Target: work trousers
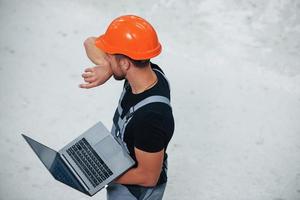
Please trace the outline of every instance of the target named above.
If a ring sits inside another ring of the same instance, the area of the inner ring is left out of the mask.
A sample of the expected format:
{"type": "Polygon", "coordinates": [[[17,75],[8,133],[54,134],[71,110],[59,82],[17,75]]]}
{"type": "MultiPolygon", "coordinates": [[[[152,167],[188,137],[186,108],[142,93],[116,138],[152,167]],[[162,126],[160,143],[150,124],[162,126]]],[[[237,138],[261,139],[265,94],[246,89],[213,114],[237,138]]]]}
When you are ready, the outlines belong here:
{"type": "Polygon", "coordinates": [[[166,183],[153,187],[149,187],[135,186],[133,187],[137,187],[134,189],[135,191],[140,190],[137,192],[130,192],[128,188],[125,186],[120,184],[112,183],[106,188],[107,190],[107,200],[162,200],[163,195],[166,187],[166,183]]]}

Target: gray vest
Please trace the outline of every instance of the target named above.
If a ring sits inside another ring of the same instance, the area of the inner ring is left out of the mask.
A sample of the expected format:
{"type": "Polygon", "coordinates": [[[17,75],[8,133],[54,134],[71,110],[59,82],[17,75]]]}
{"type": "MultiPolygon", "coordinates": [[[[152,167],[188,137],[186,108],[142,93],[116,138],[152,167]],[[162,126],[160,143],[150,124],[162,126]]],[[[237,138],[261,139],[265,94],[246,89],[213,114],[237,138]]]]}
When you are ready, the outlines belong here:
{"type": "MultiPolygon", "coordinates": [[[[130,108],[128,112],[125,114],[123,118],[121,117],[123,114],[123,109],[121,105],[121,103],[129,85],[124,85],[123,91],[120,97],[118,106],[115,113],[113,120],[113,124],[111,132],[112,134],[116,139],[128,152],[129,154],[129,151],[126,144],[124,140],[124,133],[126,129],[126,127],[132,118],[135,112],[144,106],[145,106],[151,103],[164,103],[171,107],[170,101],[167,97],[156,95],[150,96],[142,100],[130,108]]],[[[163,165],[163,172],[166,179],[167,163],[167,156],[164,160],[163,165]]],[[[164,74],[159,70],[155,69],[152,69],[162,74],[165,79],[168,83],[170,89],[170,85],[164,74]]]]}

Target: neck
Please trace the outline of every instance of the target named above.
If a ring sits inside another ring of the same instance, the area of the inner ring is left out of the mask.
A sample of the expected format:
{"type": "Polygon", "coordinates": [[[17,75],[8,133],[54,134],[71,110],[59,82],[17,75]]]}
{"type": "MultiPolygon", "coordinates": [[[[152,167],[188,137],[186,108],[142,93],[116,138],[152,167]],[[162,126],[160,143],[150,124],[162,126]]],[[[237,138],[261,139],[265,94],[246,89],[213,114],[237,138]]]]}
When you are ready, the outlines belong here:
{"type": "Polygon", "coordinates": [[[138,94],[143,92],[148,89],[152,88],[156,83],[157,81],[157,77],[155,73],[150,66],[150,63],[148,67],[142,68],[132,67],[130,73],[127,74],[126,78],[128,81],[132,89],[132,93],[134,94],[138,94]]]}

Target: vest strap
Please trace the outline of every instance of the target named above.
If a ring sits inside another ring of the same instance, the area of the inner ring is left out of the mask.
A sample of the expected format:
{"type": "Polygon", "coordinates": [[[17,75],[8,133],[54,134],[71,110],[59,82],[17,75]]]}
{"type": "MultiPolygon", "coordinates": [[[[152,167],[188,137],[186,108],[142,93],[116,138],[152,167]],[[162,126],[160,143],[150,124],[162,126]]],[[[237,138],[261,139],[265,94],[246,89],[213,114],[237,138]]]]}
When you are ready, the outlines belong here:
{"type": "Polygon", "coordinates": [[[125,116],[128,119],[132,117],[133,113],[141,108],[146,105],[147,105],[151,103],[164,103],[170,106],[171,108],[170,100],[166,97],[158,95],[154,95],[149,97],[148,97],[144,99],[135,105],[131,107],[125,116]]]}

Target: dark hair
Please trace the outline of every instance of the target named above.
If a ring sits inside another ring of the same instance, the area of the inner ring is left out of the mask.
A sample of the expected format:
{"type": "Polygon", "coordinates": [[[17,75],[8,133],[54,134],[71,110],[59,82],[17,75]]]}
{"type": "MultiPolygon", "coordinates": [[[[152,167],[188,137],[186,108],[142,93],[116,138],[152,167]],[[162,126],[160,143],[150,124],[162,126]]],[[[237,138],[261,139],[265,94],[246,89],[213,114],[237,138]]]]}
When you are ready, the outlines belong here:
{"type": "Polygon", "coordinates": [[[143,68],[149,65],[150,61],[150,59],[142,60],[135,60],[125,55],[121,54],[115,54],[116,58],[119,60],[123,58],[126,58],[132,62],[135,66],[139,68],[143,68]]]}

